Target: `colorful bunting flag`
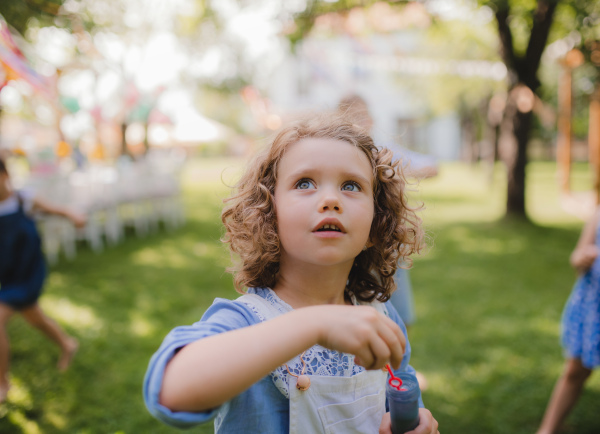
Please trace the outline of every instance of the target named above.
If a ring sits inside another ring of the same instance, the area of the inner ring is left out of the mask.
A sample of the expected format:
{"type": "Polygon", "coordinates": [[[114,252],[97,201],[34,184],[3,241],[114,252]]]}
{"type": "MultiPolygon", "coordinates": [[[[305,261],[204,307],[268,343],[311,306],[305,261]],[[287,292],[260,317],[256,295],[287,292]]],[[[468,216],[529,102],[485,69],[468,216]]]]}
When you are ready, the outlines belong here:
{"type": "Polygon", "coordinates": [[[38,73],[30,66],[27,60],[15,42],[9,30],[8,25],[4,19],[0,16],[0,65],[4,71],[5,75],[5,82],[0,84],[5,85],[8,81],[16,79],[21,79],[29,83],[33,88],[44,96],[53,103],[55,102],[55,96],[49,80],[38,73]]]}

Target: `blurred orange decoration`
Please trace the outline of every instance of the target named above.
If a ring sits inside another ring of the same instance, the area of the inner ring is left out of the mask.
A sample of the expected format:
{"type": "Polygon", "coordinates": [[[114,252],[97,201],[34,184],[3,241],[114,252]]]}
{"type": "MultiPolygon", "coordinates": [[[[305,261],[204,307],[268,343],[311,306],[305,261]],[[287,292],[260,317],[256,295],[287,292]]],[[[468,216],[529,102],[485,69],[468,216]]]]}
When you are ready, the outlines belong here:
{"type": "Polygon", "coordinates": [[[92,151],[89,156],[89,158],[93,160],[100,161],[104,160],[106,156],[105,154],[104,147],[101,143],[97,143],[93,150],[92,151]]]}
{"type": "Polygon", "coordinates": [[[70,156],[72,152],[72,150],[71,146],[67,143],[62,140],[57,143],[57,145],[55,151],[56,155],[60,158],[64,158],[70,156]]]}

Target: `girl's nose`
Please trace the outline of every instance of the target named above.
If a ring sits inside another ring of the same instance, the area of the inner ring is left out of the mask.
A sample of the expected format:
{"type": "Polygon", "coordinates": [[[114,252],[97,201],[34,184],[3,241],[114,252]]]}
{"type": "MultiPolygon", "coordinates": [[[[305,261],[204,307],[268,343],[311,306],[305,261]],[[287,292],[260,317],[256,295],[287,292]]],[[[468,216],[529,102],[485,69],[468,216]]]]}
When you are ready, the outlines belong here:
{"type": "Polygon", "coordinates": [[[321,211],[333,211],[342,212],[342,206],[341,202],[339,198],[336,194],[326,194],[322,199],[319,207],[321,211]]]}

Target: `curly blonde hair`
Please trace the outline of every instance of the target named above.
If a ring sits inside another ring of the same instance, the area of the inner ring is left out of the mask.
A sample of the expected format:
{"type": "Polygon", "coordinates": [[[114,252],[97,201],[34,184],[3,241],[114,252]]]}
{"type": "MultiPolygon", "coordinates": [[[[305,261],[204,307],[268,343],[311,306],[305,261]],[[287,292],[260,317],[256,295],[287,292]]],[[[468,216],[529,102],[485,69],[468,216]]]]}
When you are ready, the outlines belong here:
{"type": "Polygon", "coordinates": [[[276,283],[279,270],[280,246],[274,197],[279,162],[289,145],[306,138],[320,138],[341,140],[359,148],[369,159],[373,173],[374,216],[369,239],[374,245],[357,256],[348,278],[347,290],[355,295],[360,301],[387,301],[395,288],[393,277],[400,261],[408,267],[412,264],[410,256],[422,249],[423,232],[417,210],[409,205],[406,193],[406,180],[398,162],[392,162],[393,153],[389,150],[377,148],[366,130],[355,124],[339,113],[323,114],[298,121],[281,129],[267,147],[254,158],[235,187],[235,194],[224,201],[226,205],[221,215],[226,231],[221,241],[228,243],[235,265],[228,269],[234,276],[234,284],[237,291],[244,294],[244,287],[273,287],[276,283]]]}

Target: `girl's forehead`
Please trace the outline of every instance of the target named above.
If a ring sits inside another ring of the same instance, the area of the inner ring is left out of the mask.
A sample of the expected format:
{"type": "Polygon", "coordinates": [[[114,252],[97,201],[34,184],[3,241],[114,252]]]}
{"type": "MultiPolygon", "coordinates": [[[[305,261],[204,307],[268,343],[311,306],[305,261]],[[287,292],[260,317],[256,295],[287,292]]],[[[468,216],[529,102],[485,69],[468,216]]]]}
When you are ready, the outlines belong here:
{"type": "Polygon", "coordinates": [[[324,153],[327,151],[334,149],[339,152],[347,153],[352,152],[360,155],[368,161],[370,159],[360,147],[348,141],[336,138],[322,137],[308,137],[306,138],[302,138],[289,144],[283,153],[283,156],[291,151],[298,155],[318,151],[324,153]]]}
{"type": "Polygon", "coordinates": [[[278,168],[279,175],[284,175],[290,172],[303,171],[315,169],[329,170],[341,169],[363,173],[363,177],[373,178],[373,172],[372,165],[369,157],[360,148],[349,142],[337,139],[329,138],[304,138],[289,145],[283,154],[279,163],[278,168]]]}

